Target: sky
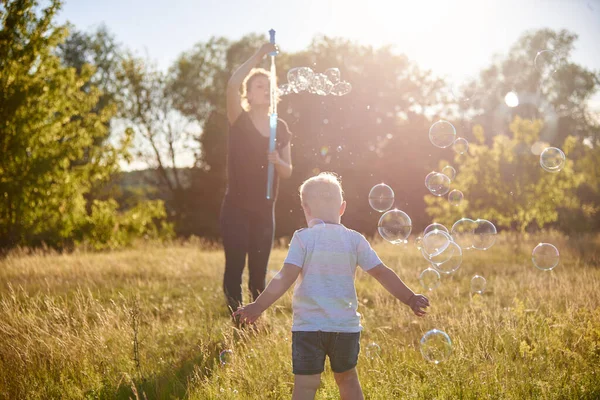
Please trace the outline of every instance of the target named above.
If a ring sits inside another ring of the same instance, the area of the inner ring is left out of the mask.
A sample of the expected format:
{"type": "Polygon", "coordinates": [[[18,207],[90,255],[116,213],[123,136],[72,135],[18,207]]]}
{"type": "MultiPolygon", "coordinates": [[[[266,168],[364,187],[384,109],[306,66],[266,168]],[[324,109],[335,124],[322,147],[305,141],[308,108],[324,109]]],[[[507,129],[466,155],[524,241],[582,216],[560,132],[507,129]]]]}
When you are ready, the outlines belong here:
{"type": "MultiPolygon", "coordinates": [[[[212,35],[237,39],[248,33],[266,33],[272,28],[276,30],[276,40],[282,52],[294,52],[306,48],[316,35],[338,36],[377,47],[391,43],[398,53],[403,53],[422,67],[455,82],[477,75],[480,70],[490,64],[495,54],[506,54],[524,31],[543,28],[566,29],[579,35],[571,60],[581,65],[600,72],[600,0],[431,0],[425,1],[407,0],[306,0],[302,1],[270,0],[172,0],[168,2],[153,0],[67,0],[58,15],[58,23],[70,22],[80,30],[92,30],[104,23],[120,43],[142,56],[147,56],[166,70],[182,52],[192,49],[195,43],[207,41],[212,35]]],[[[591,102],[592,108],[600,110],[600,93],[591,102]]]]}

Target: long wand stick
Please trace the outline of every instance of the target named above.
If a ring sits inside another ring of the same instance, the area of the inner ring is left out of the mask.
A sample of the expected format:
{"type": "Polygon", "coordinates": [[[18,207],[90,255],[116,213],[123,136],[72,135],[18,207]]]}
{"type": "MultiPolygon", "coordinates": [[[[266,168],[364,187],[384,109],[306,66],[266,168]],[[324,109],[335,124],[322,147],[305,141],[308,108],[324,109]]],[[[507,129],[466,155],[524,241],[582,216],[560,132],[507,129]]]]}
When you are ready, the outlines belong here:
{"type": "MultiPolygon", "coordinates": [[[[269,152],[273,152],[275,149],[276,134],[277,126],[277,86],[276,73],[275,58],[276,52],[269,53],[271,57],[270,80],[270,129],[269,152]]],[[[273,196],[274,163],[269,162],[268,169],[268,177],[266,198],[270,200],[273,196]]],[[[271,29],[269,32],[271,44],[275,44],[275,30],[271,29]]]]}

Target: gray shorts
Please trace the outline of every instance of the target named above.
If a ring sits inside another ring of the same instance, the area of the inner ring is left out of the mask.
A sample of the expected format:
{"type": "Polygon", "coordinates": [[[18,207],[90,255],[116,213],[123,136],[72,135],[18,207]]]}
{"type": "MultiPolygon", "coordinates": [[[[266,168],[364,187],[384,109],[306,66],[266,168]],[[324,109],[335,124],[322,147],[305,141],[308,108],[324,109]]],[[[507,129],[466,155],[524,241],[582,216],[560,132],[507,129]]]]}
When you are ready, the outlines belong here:
{"type": "Polygon", "coordinates": [[[307,331],[293,331],[292,338],[293,373],[299,375],[309,375],[322,373],[324,370],[325,359],[328,355],[332,371],[338,373],[344,372],[354,368],[357,364],[360,347],[360,332],[353,333],[337,332],[307,331]]]}

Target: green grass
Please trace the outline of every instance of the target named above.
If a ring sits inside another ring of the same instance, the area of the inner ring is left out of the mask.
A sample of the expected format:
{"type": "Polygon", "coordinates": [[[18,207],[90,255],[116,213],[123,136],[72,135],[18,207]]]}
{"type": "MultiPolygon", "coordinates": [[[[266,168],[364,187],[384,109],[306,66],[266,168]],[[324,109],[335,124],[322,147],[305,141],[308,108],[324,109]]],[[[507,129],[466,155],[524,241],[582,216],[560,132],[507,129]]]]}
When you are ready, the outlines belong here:
{"type": "MultiPolygon", "coordinates": [[[[148,245],[125,251],[106,253],[76,253],[68,255],[16,252],[0,261],[0,398],[13,399],[43,398],[88,399],[138,398],[243,399],[283,399],[291,397],[293,378],[291,371],[291,291],[269,309],[254,330],[236,330],[229,320],[221,287],[224,258],[221,250],[193,243],[164,246],[148,245]],[[225,349],[233,350],[232,362],[221,366],[218,354],[225,349]]],[[[358,368],[366,399],[412,398],[417,399],[525,399],[600,399],[600,293],[599,238],[571,239],[551,234],[540,237],[501,237],[489,251],[466,251],[461,268],[452,277],[443,277],[442,285],[429,295],[432,307],[425,318],[414,317],[408,308],[391,297],[376,281],[360,270],[357,274],[357,289],[364,326],[358,368]],[[453,341],[452,357],[437,366],[424,361],[417,346],[422,335],[433,327],[446,331],[453,341]],[[529,254],[540,238],[556,245],[561,252],[561,262],[553,272],[542,272],[533,267],[529,254]],[[487,291],[481,296],[470,296],[469,279],[477,273],[487,278],[487,291]],[[382,350],[372,358],[366,357],[365,345],[375,341],[382,350]]],[[[413,290],[422,291],[417,276],[427,265],[413,246],[397,247],[383,243],[373,245],[382,258],[413,290]]],[[[317,399],[335,399],[340,397],[328,364],[317,399]]],[[[278,269],[286,254],[285,249],[274,249],[268,269],[278,269]]]]}

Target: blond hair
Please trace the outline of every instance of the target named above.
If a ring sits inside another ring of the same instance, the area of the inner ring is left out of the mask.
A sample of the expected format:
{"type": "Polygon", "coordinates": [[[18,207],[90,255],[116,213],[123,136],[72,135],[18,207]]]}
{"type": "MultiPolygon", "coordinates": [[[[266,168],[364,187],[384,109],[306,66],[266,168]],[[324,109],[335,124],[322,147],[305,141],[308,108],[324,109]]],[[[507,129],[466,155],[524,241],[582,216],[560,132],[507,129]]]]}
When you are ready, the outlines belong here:
{"type": "Polygon", "coordinates": [[[312,177],[303,182],[299,189],[301,202],[304,205],[308,205],[314,212],[338,212],[339,208],[343,201],[343,191],[340,178],[335,173],[329,172],[323,172],[318,175],[312,177]]]}
{"type": "Polygon", "coordinates": [[[263,68],[253,68],[245,78],[242,84],[241,104],[243,109],[246,111],[250,110],[251,106],[248,100],[248,93],[252,82],[255,78],[259,76],[263,76],[270,80],[270,72],[263,68]]]}

